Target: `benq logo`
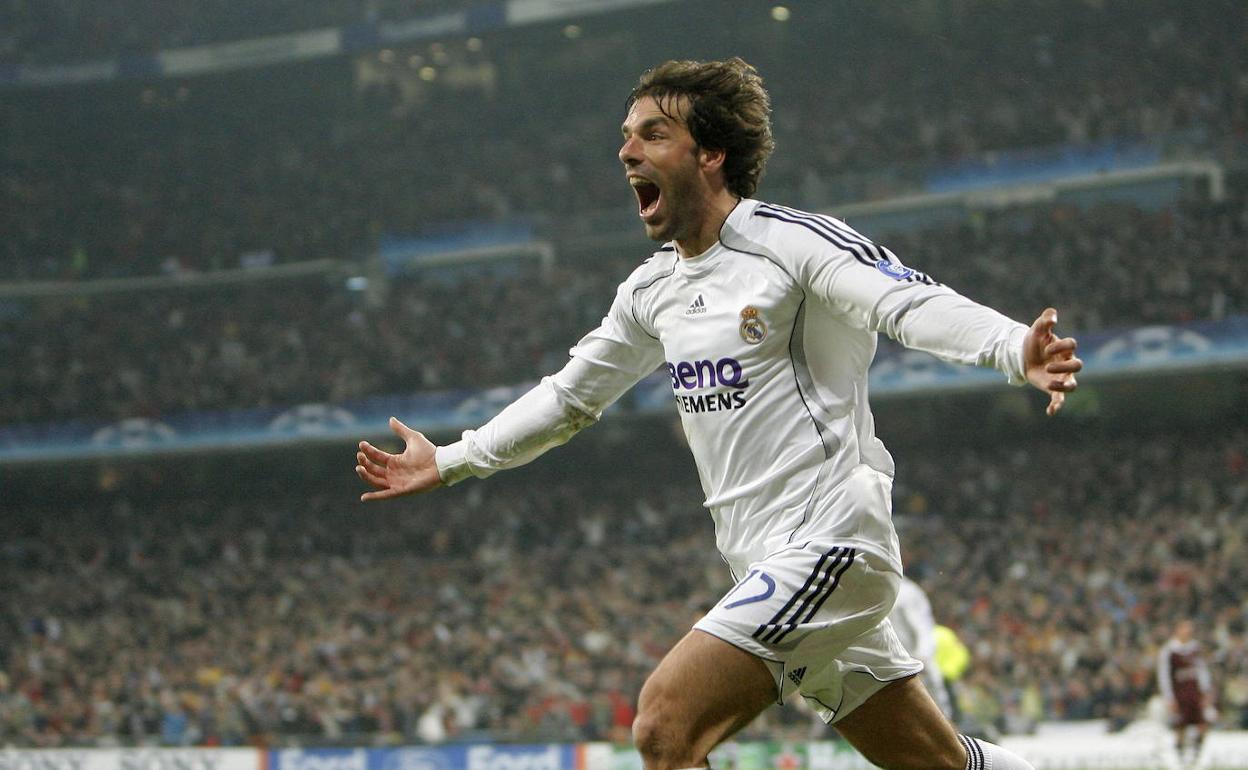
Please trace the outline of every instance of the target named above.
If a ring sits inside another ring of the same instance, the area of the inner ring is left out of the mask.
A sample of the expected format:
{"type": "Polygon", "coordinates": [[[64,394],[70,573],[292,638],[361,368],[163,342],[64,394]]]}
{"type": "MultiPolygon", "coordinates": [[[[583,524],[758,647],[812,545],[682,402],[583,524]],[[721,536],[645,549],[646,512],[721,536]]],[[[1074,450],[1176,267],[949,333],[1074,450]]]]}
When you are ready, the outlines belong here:
{"type": "Polygon", "coordinates": [[[885,275],[896,280],[903,280],[914,274],[914,270],[887,260],[882,260],[875,263],[876,268],[885,275]]]}
{"type": "Polygon", "coordinates": [[[749,385],[749,380],[744,378],[743,368],[737,360],[726,357],[713,362],[708,359],[693,361],[668,362],[666,365],[674,390],[688,390],[724,386],[742,389],[749,385]]]}
{"type": "Polygon", "coordinates": [[[467,756],[467,770],[563,770],[559,747],[551,745],[540,751],[507,750],[490,746],[474,746],[469,748],[467,756]]]}

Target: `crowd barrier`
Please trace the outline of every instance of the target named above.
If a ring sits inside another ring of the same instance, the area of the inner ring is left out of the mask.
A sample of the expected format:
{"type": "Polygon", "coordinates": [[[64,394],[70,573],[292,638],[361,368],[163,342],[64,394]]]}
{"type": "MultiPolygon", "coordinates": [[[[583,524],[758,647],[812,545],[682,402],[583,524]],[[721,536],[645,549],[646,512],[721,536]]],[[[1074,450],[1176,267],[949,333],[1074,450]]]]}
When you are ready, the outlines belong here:
{"type": "MultiPolygon", "coordinates": [[[[641,760],[632,746],[603,743],[557,744],[524,744],[459,743],[436,746],[415,746],[376,748],[298,748],[267,750],[246,748],[0,749],[0,770],[641,770],[641,760]]],[[[1171,748],[1170,732],[1157,722],[1139,722],[1120,733],[1108,734],[1101,722],[1057,725],[1033,735],[1005,737],[999,741],[1033,762],[1037,770],[1168,770],[1179,766],[1171,748]]],[[[801,741],[797,742],[747,742],[726,744],[711,755],[715,770],[870,770],[873,766],[841,741],[801,741]]],[[[1210,734],[1198,766],[1202,770],[1248,770],[1248,731],[1216,731],[1210,734]]]]}

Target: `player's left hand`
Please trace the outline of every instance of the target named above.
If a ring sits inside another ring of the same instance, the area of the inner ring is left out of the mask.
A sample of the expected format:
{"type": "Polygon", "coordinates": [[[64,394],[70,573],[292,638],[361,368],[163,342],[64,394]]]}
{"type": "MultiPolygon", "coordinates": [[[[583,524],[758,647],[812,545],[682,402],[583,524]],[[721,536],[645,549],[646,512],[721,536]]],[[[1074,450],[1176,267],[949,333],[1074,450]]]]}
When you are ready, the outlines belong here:
{"type": "Polygon", "coordinates": [[[1056,414],[1062,407],[1067,393],[1073,392],[1077,387],[1075,373],[1082,369],[1082,361],[1075,356],[1077,342],[1073,337],[1059,338],[1053,332],[1058,318],[1056,308],[1047,308],[1036,320],[1029,329],[1024,340],[1024,364],[1028,381],[1037,388],[1050,394],[1050,401],[1045,413],[1051,416],[1056,414]]]}

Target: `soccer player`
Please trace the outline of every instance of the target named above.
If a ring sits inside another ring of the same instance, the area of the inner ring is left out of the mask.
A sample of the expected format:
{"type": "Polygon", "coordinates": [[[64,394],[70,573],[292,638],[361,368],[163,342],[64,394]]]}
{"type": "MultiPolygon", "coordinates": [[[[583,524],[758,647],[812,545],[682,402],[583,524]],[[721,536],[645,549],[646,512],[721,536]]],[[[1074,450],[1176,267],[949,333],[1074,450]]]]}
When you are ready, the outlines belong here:
{"type": "MultiPolygon", "coordinates": [[[[708,752],[774,703],[801,696],[874,764],[899,770],[1013,770],[1032,766],[1006,750],[956,734],[916,677],[922,665],[907,654],[886,620],[902,580],[898,541],[891,520],[892,459],[876,436],[867,398],[867,374],[878,332],[951,361],[997,367],[1012,383],[1030,383],[1049,394],[1048,414],[1056,413],[1076,384],[1076,340],[1055,337],[1056,310],[1046,309],[1029,328],[962,297],[835,219],[751,199],[772,147],[769,97],[754,68],[737,58],[724,61],[665,63],[645,73],[629,97],[619,155],[648,237],[664,244],[622,283],[602,324],[576,344],[566,365],[462,440],[440,447],[392,417],[391,426],[407,446],[395,455],[361,441],[355,472],[374,489],[361,497],[373,501],[428,490],[524,464],[591,424],[632,385],[661,365],[665,369],[717,531],[717,544],[737,583],[663,659],[641,690],[633,739],[649,770],[708,768],[708,752]]],[[[1027,280],[1047,280],[1043,271],[1032,271],[1027,280]]]]}
{"type": "Polygon", "coordinates": [[[1210,721],[1216,718],[1210,673],[1202,652],[1200,643],[1193,638],[1193,623],[1185,618],[1176,624],[1173,635],[1158,652],[1157,675],[1159,690],[1167,706],[1172,725],[1176,731],[1176,750],[1181,762],[1195,767],[1210,721]],[[1195,730],[1195,738],[1188,751],[1187,737],[1189,730],[1195,730]]]}
{"type": "Polygon", "coordinates": [[[925,591],[917,582],[903,576],[900,582],[895,604],[889,615],[889,620],[903,647],[923,664],[922,680],[928,692],[946,717],[953,719],[952,705],[943,676],[935,661],[936,647],[936,625],[930,601],[925,591]]]}

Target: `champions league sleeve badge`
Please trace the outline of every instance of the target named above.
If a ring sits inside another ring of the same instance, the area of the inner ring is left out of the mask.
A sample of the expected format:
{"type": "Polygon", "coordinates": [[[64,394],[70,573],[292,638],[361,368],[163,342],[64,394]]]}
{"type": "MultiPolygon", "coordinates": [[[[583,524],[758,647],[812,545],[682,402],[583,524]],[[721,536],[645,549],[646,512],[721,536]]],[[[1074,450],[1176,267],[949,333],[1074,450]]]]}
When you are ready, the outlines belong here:
{"type": "Polygon", "coordinates": [[[874,264],[878,270],[885,275],[896,280],[903,280],[913,275],[915,271],[902,265],[886,260],[880,260],[874,264]]]}
{"type": "Polygon", "coordinates": [[[747,306],[740,312],[741,322],[739,329],[742,339],[748,344],[752,345],[761,343],[766,338],[767,330],[765,325],[759,316],[759,311],[752,306],[747,306]]]}

